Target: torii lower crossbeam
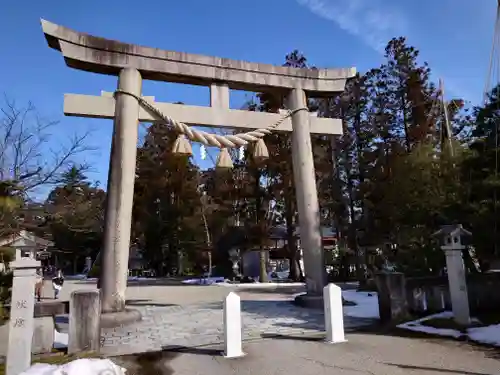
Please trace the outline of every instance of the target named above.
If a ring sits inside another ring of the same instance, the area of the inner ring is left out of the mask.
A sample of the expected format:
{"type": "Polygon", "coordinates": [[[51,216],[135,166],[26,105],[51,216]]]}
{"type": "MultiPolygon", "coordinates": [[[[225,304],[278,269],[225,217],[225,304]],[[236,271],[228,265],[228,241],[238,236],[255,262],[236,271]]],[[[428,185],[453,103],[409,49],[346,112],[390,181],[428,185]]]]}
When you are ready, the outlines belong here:
{"type": "MultiPolygon", "coordinates": [[[[255,112],[217,107],[207,107],[155,102],[153,97],[144,96],[144,98],[162,112],[179,121],[189,125],[232,128],[253,129],[270,125],[277,122],[286,113],[273,113],[255,112]]],[[[70,94],[64,94],[64,113],[68,116],[108,119],[114,119],[116,104],[112,93],[103,92],[102,96],[97,96],[70,94]]],[[[337,135],[342,133],[342,123],[340,119],[320,118],[314,115],[309,115],[310,133],[337,135]]],[[[153,122],[160,120],[141,106],[138,117],[140,122],[153,122]]],[[[287,132],[292,131],[292,121],[289,116],[275,130],[287,132]]]]}

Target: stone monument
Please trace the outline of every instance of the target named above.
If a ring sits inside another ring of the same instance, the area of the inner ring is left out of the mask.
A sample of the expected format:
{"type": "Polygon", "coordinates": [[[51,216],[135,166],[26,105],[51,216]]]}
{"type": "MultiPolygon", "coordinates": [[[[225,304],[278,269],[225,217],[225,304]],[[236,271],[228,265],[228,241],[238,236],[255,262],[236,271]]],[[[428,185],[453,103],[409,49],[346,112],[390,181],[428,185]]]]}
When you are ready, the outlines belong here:
{"type": "Polygon", "coordinates": [[[441,242],[441,249],[445,252],[446,258],[446,265],[452,309],[455,322],[460,325],[467,326],[470,324],[470,312],[466,278],[466,272],[462,252],[466,247],[463,243],[464,238],[472,236],[472,233],[464,229],[460,223],[456,225],[448,225],[442,226],[440,230],[434,233],[434,236],[440,238],[441,242]]]}
{"type": "Polygon", "coordinates": [[[183,153],[190,151],[185,138],[221,148],[219,162],[227,166],[232,164],[226,148],[239,147],[252,143],[264,158],[267,152],[261,138],[272,132],[292,132],[292,145],[293,165],[302,246],[304,250],[304,263],[308,296],[319,298],[326,283],[321,239],[319,210],[310,133],[334,135],[343,133],[340,119],[319,118],[307,112],[307,97],[325,97],[343,91],[347,80],[355,75],[355,69],[302,69],[262,64],[163,50],[124,43],[82,33],[42,20],[42,28],[49,46],[61,52],[67,65],[72,68],[98,73],[118,76],[118,89],[112,94],[104,93],[100,96],[65,94],[64,111],[67,116],[113,119],[114,123],[108,183],[102,274],[102,308],[104,313],[124,310],[128,263],[138,130],[138,122],[164,122],[177,129],[180,135],[175,147],[183,153]],[[209,86],[210,90],[211,107],[205,107],[155,102],[154,97],[142,96],[142,79],[209,86]],[[286,98],[288,110],[277,113],[263,113],[229,109],[230,89],[272,93],[286,98]],[[233,136],[222,136],[198,131],[188,125],[201,125],[255,130],[233,136]]]}
{"type": "Polygon", "coordinates": [[[13,269],[13,277],[11,307],[9,326],[9,330],[6,375],[16,375],[21,373],[28,369],[31,365],[31,361],[33,334],[35,326],[34,313],[35,296],[34,292],[36,277],[36,269],[40,267],[40,262],[28,257],[14,260],[10,265],[13,269]]]}

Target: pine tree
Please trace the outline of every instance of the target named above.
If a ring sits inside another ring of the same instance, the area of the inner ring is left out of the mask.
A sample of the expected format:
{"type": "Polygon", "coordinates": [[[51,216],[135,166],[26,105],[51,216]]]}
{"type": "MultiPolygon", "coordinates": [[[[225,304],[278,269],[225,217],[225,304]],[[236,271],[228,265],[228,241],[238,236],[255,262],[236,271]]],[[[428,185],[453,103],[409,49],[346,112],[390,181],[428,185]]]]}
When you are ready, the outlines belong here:
{"type": "Polygon", "coordinates": [[[160,275],[170,272],[183,273],[185,268],[190,267],[199,256],[199,252],[206,249],[206,238],[204,234],[204,224],[202,218],[202,205],[199,192],[200,178],[198,168],[193,165],[189,157],[175,155],[171,152],[177,133],[163,124],[153,124],[148,129],[143,145],[138,148],[134,198],[133,221],[133,237],[132,241],[142,249],[144,258],[149,264],[160,275]]]}
{"type": "Polygon", "coordinates": [[[55,247],[63,251],[62,255],[59,260],[67,259],[73,262],[75,272],[83,268],[85,257],[89,256],[95,259],[101,247],[103,239],[104,213],[105,192],[97,186],[90,183],[81,166],[72,165],[62,173],[61,184],[53,189],[45,202],[46,220],[44,228],[50,234],[55,247]]]}
{"type": "Polygon", "coordinates": [[[472,129],[471,133],[472,139],[469,147],[470,153],[463,163],[462,178],[467,191],[464,197],[464,204],[467,208],[466,216],[469,220],[473,233],[474,244],[485,268],[488,268],[489,264],[500,256],[500,247],[496,244],[500,243],[500,230],[498,222],[498,215],[499,211],[498,198],[500,198],[499,160],[499,131],[500,115],[498,109],[500,105],[500,86],[497,86],[490,92],[484,105],[475,107],[471,121],[472,129]]]}

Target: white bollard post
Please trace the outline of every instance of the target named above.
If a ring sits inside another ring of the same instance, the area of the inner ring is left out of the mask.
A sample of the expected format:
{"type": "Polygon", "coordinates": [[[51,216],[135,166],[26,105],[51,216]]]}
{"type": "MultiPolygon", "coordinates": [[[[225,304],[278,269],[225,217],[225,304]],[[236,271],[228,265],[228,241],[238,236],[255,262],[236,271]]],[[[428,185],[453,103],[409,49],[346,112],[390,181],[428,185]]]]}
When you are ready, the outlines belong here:
{"type": "Polygon", "coordinates": [[[343,312],[341,288],[331,283],[323,288],[324,306],[325,325],[326,333],[326,342],[331,343],[337,343],[346,342],[344,333],[343,312]]]}
{"type": "Polygon", "coordinates": [[[242,350],[242,335],[241,312],[240,298],[236,293],[230,292],[225,299],[224,304],[224,357],[227,358],[236,358],[244,356],[245,354],[242,350]]]}

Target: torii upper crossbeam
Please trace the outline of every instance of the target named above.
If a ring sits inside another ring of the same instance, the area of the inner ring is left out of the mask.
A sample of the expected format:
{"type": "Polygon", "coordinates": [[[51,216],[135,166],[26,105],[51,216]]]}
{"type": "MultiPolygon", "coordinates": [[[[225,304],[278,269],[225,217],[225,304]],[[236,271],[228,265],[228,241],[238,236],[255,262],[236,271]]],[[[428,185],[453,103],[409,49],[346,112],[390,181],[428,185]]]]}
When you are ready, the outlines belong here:
{"type": "MultiPolygon", "coordinates": [[[[140,106],[137,98],[142,97],[142,79],[155,80],[209,86],[211,91],[211,107],[191,107],[191,112],[169,103],[155,103],[169,113],[172,118],[177,115],[186,123],[222,126],[246,127],[250,125],[255,128],[269,126],[260,122],[275,118],[279,114],[261,114],[229,109],[229,89],[273,93],[285,96],[288,109],[295,110],[307,107],[306,94],[310,97],[325,97],[344,90],[346,80],[354,76],[356,69],[301,69],[240,61],[157,49],[118,42],[82,33],[42,20],[42,28],[49,46],[61,52],[68,67],[97,73],[118,75],[118,89],[134,95],[120,95],[115,99],[107,95],[96,97],[67,95],[65,99],[65,111],[66,115],[106,118],[113,117],[114,123],[112,149],[108,182],[102,278],[102,305],[104,313],[124,310],[127,277],[138,130],[138,119],[155,121],[140,106]]],[[[341,134],[341,121],[334,119],[319,119],[304,111],[295,111],[289,120],[283,123],[280,131],[292,131],[292,149],[293,167],[308,296],[319,297],[326,282],[320,229],[319,210],[310,133],[341,134]]]]}

